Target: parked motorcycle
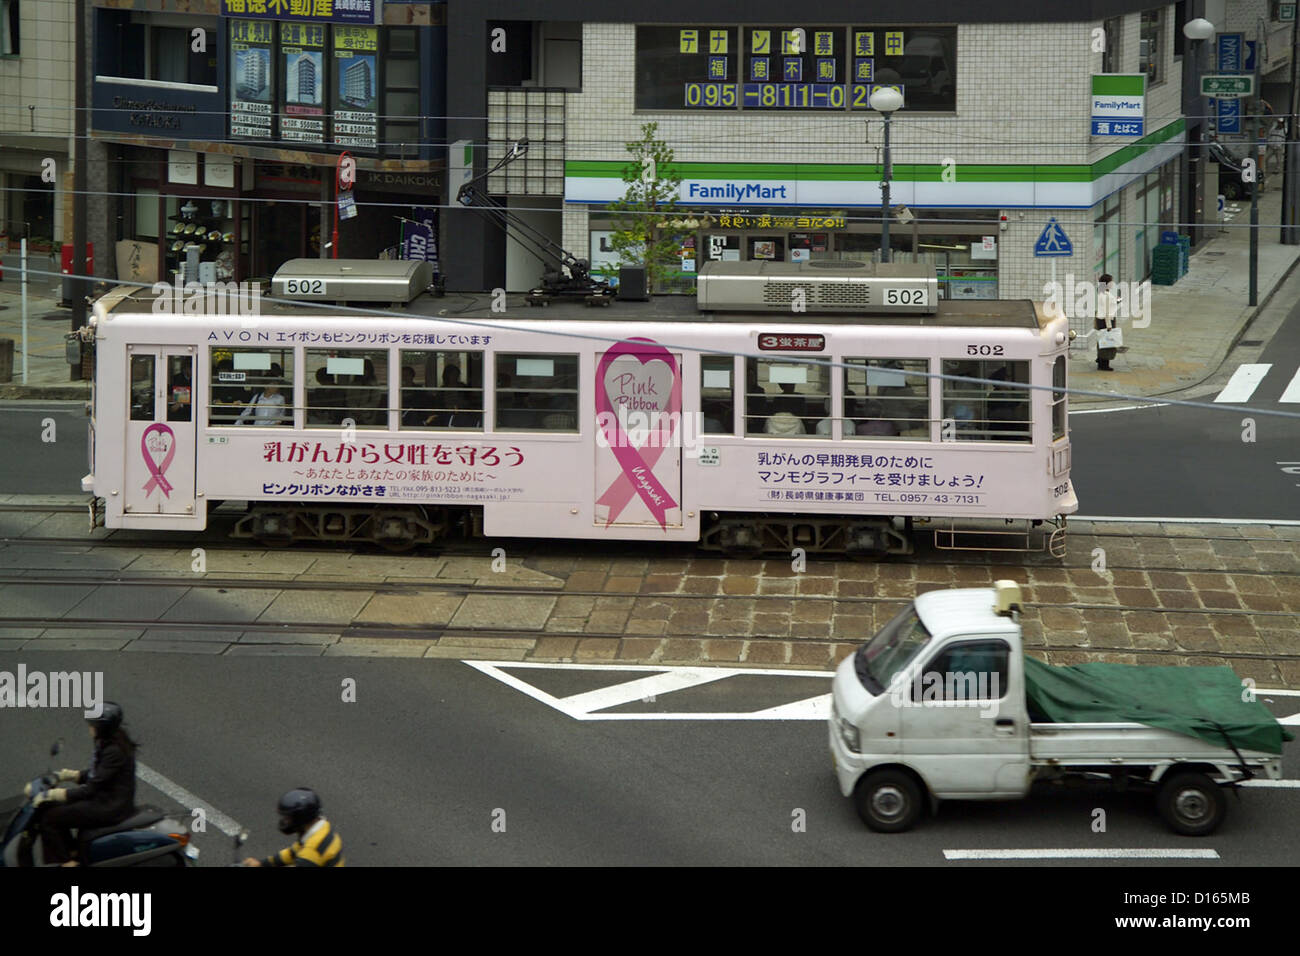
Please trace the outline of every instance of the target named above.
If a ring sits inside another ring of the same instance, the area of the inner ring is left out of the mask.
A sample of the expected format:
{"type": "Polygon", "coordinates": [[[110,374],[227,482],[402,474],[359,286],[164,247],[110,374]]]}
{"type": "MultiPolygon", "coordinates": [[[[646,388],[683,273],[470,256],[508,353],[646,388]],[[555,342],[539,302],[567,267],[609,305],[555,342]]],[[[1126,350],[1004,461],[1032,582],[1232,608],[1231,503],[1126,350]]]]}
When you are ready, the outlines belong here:
{"type": "MultiPolygon", "coordinates": [[[[191,847],[189,830],[157,808],[140,805],[129,818],[116,825],[77,831],[78,858],[84,865],[105,867],[112,866],[194,866],[199,853],[197,847],[191,847]]],[[[22,795],[0,804],[0,819],[12,813],[0,836],[0,866],[9,867],[55,865],[45,863],[36,823],[38,816],[35,797],[57,786],[57,775],[48,770],[30,782],[30,796],[22,795]]],[[[51,758],[56,757],[61,748],[61,740],[50,749],[51,758]]]]}

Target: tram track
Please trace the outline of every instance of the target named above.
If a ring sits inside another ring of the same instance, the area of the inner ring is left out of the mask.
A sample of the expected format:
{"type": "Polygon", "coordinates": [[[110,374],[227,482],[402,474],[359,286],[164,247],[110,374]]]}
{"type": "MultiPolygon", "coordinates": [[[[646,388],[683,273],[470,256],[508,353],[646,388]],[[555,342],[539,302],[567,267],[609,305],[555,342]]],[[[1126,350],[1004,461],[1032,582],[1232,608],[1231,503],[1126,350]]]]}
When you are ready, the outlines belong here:
{"type": "MultiPolygon", "coordinates": [[[[554,638],[573,637],[614,640],[645,639],[646,635],[630,635],[620,632],[582,632],[578,634],[534,628],[477,628],[412,624],[367,623],[343,625],[335,623],[271,622],[246,623],[232,622],[163,622],[135,620],[16,618],[1,622],[35,630],[67,629],[117,631],[132,629],[228,634],[233,630],[248,634],[273,636],[285,633],[334,635],[343,640],[379,640],[408,639],[414,641],[433,642],[445,638],[554,638]]],[[[1045,653],[1136,654],[1170,658],[1201,657],[1279,662],[1300,661],[1300,653],[1167,648],[1141,648],[1111,645],[1068,643],[1037,644],[1027,642],[1025,650],[1045,653]]],[[[778,635],[677,635],[661,635],[662,640],[739,641],[751,643],[813,643],[837,646],[858,646],[862,641],[831,638],[794,638],[778,635]]]]}
{"type": "MultiPolygon", "coordinates": [[[[345,554],[412,560],[473,557],[491,560],[491,548],[444,548],[433,554],[416,551],[395,554],[378,548],[358,552],[343,548],[294,548],[290,550],[258,547],[246,548],[188,542],[188,551],[200,546],[211,556],[239,552],[259,551],[265,554],[292,554],[297,556],[333,558],[345,554]]],[[[1105,585],[1105,576],[1118,572],[1134,572],[1188,574],[1228,574],[1244,577],[1294,580],[1300,578],[1300,571],[1262,570],[1243,568],[1114,563],[1107,561],[1106,572],[1095,572],[1105,585]]],[[[45,538],[0,538],[0,555],[5,547],[74,548],[89,551],[98,548],[153,550],[153,544],[164,545],[156,550],[187,551],[187,545],[178,545],[172,540],[154,542],[138,540],[129,541],[45,538]]],[[[721,556],[706,552],[688,551],[676,553],[650,551],[631,553],[607,552],[599,556],[617,560],[693,560],[746,561],[783,560],[769,555],[749,559],[721,556]]],[[[514,560],[542,557],[593,557],[590,551],[557,549],[549,542],[545,556],[529,549],[506,548],[514,560]]],[[[1040,564],[1026,564],[1018,567],[1025,571],[1087,571],[1092,567],[1089,560],[1076,565],[1045,561],[1040,564]]],[[[914,567],[933,568],[941,565],[939,561],[889,559],[872,563],[885,567],[914,567]]],[[[944,553],[942,563],[957,568],[986,565],[991,562],[974,558],[963,559],[944,553]]],[[[855,564],[851,559],[822,559],[811,555],[810,562],[855,564]]],[[[379,586],[383,579],[372,579],[369,583],[379,586]]],[[[493,541],[493,547],[501,547],[501,541],[493,541]]],[[[1044,582],[1039,586],[1053,586],[1054,582],[1044,582]]],[[[997,564],[1001,568],[1010,568],[1005,564],[997,564]]]]}
{"type": "MultiPolygon", "coordinates": [[[[871,606],[904,604],[910,599],[905,596],[834,595],[830,594],[708,594],[650,590],[618,591],[531,586],[483,586],[472,582],[431,579],[319,581],[290,578],[279,580],[262,577],[134,576],[110,570],[98,575],[0,574],[0,585],[47,587],[102,587],[108,585],[148,588],[180,588],[221,592],[233,590],[368,592],[385,595],[456,594],[502,597],[563,597],[645,599],[695,601],[793,601],[871,606]]],[[[1138,612],[1172,615],[1251,616],[1270,618],[1300,618],[1297,611],[1207,607],[1168,607],[1090,602],[1024,602],[1025,609],[1138,612]]],[[[0,616],[0,624],[22,622],[21,618],[0,616]]],[[[160,626],[155,621],[147,626],[160,626]]]]}

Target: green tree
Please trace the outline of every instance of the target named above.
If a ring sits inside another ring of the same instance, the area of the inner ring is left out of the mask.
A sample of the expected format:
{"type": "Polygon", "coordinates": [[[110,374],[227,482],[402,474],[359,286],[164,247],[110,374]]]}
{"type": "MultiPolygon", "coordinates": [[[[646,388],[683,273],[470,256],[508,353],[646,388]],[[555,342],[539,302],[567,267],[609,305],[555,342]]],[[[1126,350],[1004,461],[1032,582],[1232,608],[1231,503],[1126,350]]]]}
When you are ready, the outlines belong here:
{"type": "Polygon", "coordinates": [[[649,288],[654,288],[679,267],[678,236],[660,226],[668,219],[680,215],[677,204],[681,177],[672,171],[674,152],[665,142],[656,138],[657,122],[642,125],[642,139],[625,144],[632,161],[624,168],[622,177],[627,186],[624,198],[608,204],[607,210],[615,215],[614,231],[609,243],[622,264],[645,266],[649,288]]]}

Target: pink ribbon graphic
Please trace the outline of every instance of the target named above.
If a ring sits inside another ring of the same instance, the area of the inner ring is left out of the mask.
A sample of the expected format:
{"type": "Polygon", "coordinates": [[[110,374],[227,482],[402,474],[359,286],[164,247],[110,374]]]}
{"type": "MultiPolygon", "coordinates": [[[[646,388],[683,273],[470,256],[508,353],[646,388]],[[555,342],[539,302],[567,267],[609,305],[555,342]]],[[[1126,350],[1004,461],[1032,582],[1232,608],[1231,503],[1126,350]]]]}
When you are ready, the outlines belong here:
{"type": "Polygon", "coordinates": [[[640,496],[663,529],[667,528],[666,511],[679,505],[653,474],[653,467],[668,447],[674,422],[678,421],[682,403],[681,378],[674,356],[663,347],[649,339],[633,338],[617,344],[604,353],[597,367],[596,408],[599,421],[608,422],[613,419],[612,425],[601,426],[611,450],[623,472],[597,500],[596,504],[609,506],[607,526],[611,525],[635,495],[640,496]],[[609,398],[605,375],[614,361],[628,355],[646,365],[652,361],[662,361],[670,368],[673,376],[668,405],[664,411],[669,418],[666,425],[660,420],[654,432],[658,437],[652,443],[648,437],[645,455],[632,445],[609,398]]]}
{"type": "Polygon", "coordinates": [[[147,428],[142,435],[141,450],[148,469],[152,477],[143,488],[147,498],[157,486],[167,498],[173,487],[164,476],[175,454],[176,448],[176,439],[173,430],[167,425],[160,423],[154,423],[147,428]],[[165,433],[170,439],[168,450],[160,466],[156,464],[148,447],[148,439],[151,433],[165,433]]]}

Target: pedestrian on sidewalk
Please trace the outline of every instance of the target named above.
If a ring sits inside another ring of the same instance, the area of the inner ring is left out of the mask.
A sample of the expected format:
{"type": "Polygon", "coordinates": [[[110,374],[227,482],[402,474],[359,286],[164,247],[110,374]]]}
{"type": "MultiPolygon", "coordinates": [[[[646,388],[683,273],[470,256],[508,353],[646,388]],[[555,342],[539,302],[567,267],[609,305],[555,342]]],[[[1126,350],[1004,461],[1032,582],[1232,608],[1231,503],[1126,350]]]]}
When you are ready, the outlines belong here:
{"type": "Polygon", "coordinates": [[[1095,328],[1098,333],[1098,343],[1096,363],[1099,371],[1113,371],[1109,363],[1117,354],[1117,347],[1102,347],[1102,333],[1116,330],[1117,299],[1112,289],[1113,277],[1107,272],[1099,277],[1096,304],[1095,328]]]}
{"type": "Polygon", "coordinates": [[[1285,118],[1278,118],[1274,123],[1267,136],[1267,173],[1282,173],[1284,162],[1284,150],[1287,140],[1286,122],[1285,118]]]}

